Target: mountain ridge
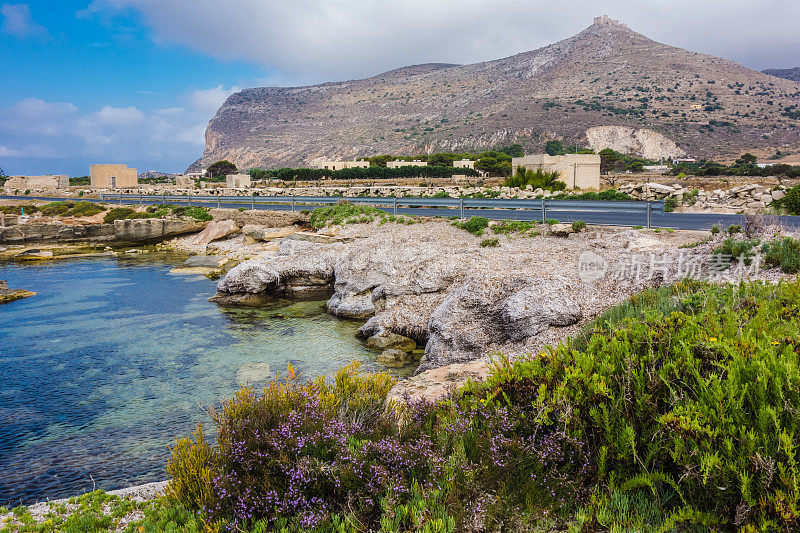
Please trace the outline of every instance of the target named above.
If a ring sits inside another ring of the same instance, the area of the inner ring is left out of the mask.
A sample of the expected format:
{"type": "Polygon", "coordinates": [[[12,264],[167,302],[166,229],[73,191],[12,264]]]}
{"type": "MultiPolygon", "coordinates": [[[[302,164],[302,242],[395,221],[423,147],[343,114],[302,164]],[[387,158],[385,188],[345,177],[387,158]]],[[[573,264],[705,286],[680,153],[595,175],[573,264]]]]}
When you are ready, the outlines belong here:
{"type": "Polygon", "coordinates": [[[703,157],[737,153],[755,146],[800,146],[800,121],[784,115],[800,102],[800,83],[758,72],[728,60],[659,43],[603,16],[576,35],[541,48],[490,61],[462,65],[431,63],[401,67],[367,78],[299,87],[263,87],[246,89],[230,96],[208,124],[204,154],[192,167],[199,168],[219,159],[229,159],[242,168],[311,165],[323,158],[347,158],[388,153],[403,155],[441,151],[485,150],[501,144],[521,143],[530,151],[539,150],[548,139],[559,138],[569,142],[587,142],[587,130],[592,129],[593,142],[637,149],[631,140],[641,130],[652,132],[665,156],[687,154],[703,157]]]}

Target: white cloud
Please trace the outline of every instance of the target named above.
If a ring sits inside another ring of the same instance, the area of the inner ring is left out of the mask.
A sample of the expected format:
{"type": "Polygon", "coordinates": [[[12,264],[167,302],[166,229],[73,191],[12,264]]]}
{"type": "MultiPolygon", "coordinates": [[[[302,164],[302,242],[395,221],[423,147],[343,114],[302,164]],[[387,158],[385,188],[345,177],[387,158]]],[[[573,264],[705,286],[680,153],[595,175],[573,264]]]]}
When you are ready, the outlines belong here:
{"type": "Polygon", "coordinates": [[[217,87],[192,91],[180,98],[180,105],[148,111],[133,107],[104,106],[97,111],[87,112],[70,103],[52,102],[32,98],[24,99],[0,110],[0,156],[3,160],[0,164],[9,172],[55,172],[81,175],[87,172],[91,162],[124,162],[141,169],[155,169],[167,171],[181,171],[201,154],[204,143],[204,132],[208,121],[227,96],[239,88],[217,87]]]}
{"type": "Polygon", "coordinates": [[[642,0],[574,0],[566,10],[563,4],[541,0],[308,0],[288,2],[281,0],[169,0],[94,0],[87,12],[102,16],[131,8],[140,11],[159,42],[186,45],[216,57],[248,60],[279,69],[294,79],[336,79],[369,75],[408,64],[439,61],[463,63],[492,59],[535,48],[569,36],[591,23],[593,16],[607,13],[628,23],[633,29],[672,44],[726,56],[757,66],[800,63],[800,34],[796,30],[796,21],[800,19],[800,3],[796,0],[705,0],[653,0],[644,8],[642,0]]]}
{"type": "Polygon", "coordinates": [[[32,38],[49,39],[49,32],[42,26],[36,23],[32,18],[28,4],[3,4],[0,8],[0,14],[4,16],[0,32],[11,35],[20,39],[32,38]]]}

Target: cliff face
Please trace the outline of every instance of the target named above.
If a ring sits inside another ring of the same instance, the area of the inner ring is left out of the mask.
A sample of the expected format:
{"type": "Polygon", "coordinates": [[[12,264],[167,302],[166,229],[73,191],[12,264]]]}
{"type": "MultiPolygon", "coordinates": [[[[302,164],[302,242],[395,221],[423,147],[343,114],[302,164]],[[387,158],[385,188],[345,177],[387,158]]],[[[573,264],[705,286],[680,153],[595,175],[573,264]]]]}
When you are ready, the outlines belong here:
{"type": "Polygon", "coordinates": [[[248,89],[231,95],[208,125],[204,155],[191,168],[202,167],[220,159],[230,159],[241,168],[310,165],[323,158],[348,158],[386,153],[406,154],[489,149],[501,144],[520,143],[530,151],[540,150],[545,141],[556,137],[568,142],[587,141],[586,129],[601,126],[621,126],[661,133],[689,155],[713,157],[759,147],[797,146],[800,139],[800,121],[783,115],[786,107],[800,104],[800,83],[757,72],[730,61],[661,44],[612,21],[601,20],[575,36],[543,48],[502,59],[468,65],[430,64],[401,68],[369,78],[304,87],[248,89]]]}

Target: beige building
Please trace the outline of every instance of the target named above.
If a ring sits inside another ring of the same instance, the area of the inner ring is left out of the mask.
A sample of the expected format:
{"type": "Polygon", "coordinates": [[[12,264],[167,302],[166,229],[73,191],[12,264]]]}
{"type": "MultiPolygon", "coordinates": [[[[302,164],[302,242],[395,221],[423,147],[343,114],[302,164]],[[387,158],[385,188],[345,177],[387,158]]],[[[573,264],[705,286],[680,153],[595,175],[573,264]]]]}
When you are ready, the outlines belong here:
{"type": "Polygon", "coordinates": [[[428,166],[427,162],[416,160],[410,161],[397,160],[393,161],[387,161],[387,168],[396,168],[410,166],[428,166]]]}
{"type": "Polygon", "coordinates": [[[138,186],[138,177],[136,168],[129,168],[124,164],[92,164],[90,167],[90,182],[92,188],[103,188],[112,189],[138,186]]]}
{"type": "Polygon", "coordinates": [[[195,187],[195,181],[190,174],[181,174],[176,177],[176,186],[183,188],[188,188],[190,189],[195,187]]]}
{"type": "Polygon", "coordinates": [[[366,168],[370,166],[370,161],[320,161],[317,166],[318,169],[326,169],[335,171],[344,169],[349,168],[366,168]]]}
{"type": "Polygon", "coordinates": [[[249,174],[230,174],[226,176],[226,188],[251,188],[251,178],[249,174]]]}
{"type": "Polygon", "coordinates": [[[39,176],[11,176],[5,183],[4,187],[6,191],[23,190],[64,189],[69,187],[69,177],[66,175],[43,175],[39,176]]]}
{"type": "Polygon", "coordinates": [[[548,172],[558,172],[560,180],[566,183],[568,188],[593,189],[600,189],[600,169],[601,157],[596,154],[571,154],[552,156],[545,154],[537,154],[512,159],[512,169],[515,173],[517,168],[521,166],[528,170],[548,172]]]}

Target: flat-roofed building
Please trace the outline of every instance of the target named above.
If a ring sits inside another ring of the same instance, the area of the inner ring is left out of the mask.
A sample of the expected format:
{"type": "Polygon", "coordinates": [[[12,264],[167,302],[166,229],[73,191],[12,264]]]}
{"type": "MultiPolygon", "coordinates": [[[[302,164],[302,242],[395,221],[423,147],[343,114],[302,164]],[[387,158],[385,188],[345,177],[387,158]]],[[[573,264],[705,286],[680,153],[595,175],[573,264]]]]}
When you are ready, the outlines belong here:
{"type": "Polygon", "coordinates": [[[568,188],[593,189],[600,189],[600,169],[601,157],[596,154],[569,154],[553,156],[546,154],[536,154],[512,159],[512,171],[516,172],[517,168],[521,166],[528,170],[548,172],[558,172],[559,180],[565,182],[568,188]]]}
{"type": "Polygon", "coordinates": [[[243,174],[230,174],[226,175],[226,188],[251,188],[251,176],[248,174],[243,174]]]}
{"type": "Polygon", "coordinates": [[[349,168],[366,168],[370,166],[370,161],[322,161],[317,164],[317,168],[331,170],[335,171],[344,169],[349,168]]]}
{"type": "Polygon", "coordinates": [[[396,160],[392,161],[387,161],[387,168],[397,168],[409,166],[427,166],[428,164],[427,162],[419,160],[408,161],[402,160],[396,160]]]}
{"type": "Polygon", "coordinates": [[[4,186],[7,191],[20,190],[47,190],[64,189],[69,187],[69,177],[66,175],[40,175],[38,176],[12,176],[6,181],[4,186]]]}
{"type": "Polygon", "coordinates": [[[92,188],[100,188],[113,189],[138,186],[138,177],[136,168],[128,168],[126,164],[92,164],[90,167],[90,183],[92,188]]]}

